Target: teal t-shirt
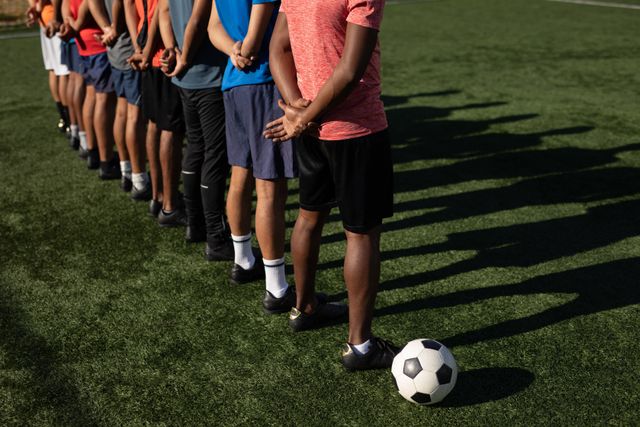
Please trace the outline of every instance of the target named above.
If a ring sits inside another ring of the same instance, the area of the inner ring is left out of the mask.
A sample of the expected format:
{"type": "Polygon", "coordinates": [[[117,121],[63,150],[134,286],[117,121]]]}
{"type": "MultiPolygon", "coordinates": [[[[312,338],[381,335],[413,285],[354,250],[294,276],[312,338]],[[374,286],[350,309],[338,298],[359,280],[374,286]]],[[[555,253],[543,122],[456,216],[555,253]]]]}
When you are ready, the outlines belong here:
{"type": "MultiPolygon", "coordinates": [[[[223,71],[227,59],[225,55],[217,50],[211,43],[207,35],[205,35],[195,56],[189,69],[183,74],[172,79],[173,84],[184,89],[204,89],[217,88],[221,87],[223,71]]],[[[179,48],[182,50],[185,30],[192,12],[193,4],[193,0],[169,0],[170,12],[174,34],[179,48]]]]}
{"type": "Polygon", "coordinates": [[[218,13],[221,22],[226,31],[234,41],[242,41],[246,36],[248,30],[252,5],[257,4],[272,3],[276,4],[270,23],[265,33],[259,53],[257,62],[251,67],[242,71],[235,68],[229,59],[225,68],[222,86],[222,90],[227,90],[237,86],[246,85],[262,84],[273,81],[269,68],[269,53],[268,48],[278,12],[279,0],[215,0],[218,13]]]}

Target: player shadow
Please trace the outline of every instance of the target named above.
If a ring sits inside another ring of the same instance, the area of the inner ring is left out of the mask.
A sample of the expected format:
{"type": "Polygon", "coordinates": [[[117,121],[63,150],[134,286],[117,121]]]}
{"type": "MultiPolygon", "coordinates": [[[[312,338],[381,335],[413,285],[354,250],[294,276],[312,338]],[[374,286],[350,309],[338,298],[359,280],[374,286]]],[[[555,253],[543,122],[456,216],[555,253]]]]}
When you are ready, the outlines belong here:
{"type": "MultiPolygon", "coordinates": [[[[28,391],[34,395],[34,400],[23,410],[32,411],[39,409],[48,412],[55,408],[53,415],[56,420],[56,424],[64,425],[70,422],[74,425],[98,425],[97,420],[92,417],[90,409],[83,404],[80,391],[76,385],[76,381],[65,372],[63,362],[57,359],[57,355],[60,350],[53,347],[43,338],[34,333],[21,319],[28,319],[27,315],[18,308],[18,304],[11,295],[9,289],[4,283],[0,283],[0,344],[6,356],[3,368],[8,369],[21,369],[28,370],[31,374],[28,391]],[[64,414],[72,414],[70,419],[64,414]]],[[[25,386],[22,382],[18,382],[14,385],[10,380],[2,386],[21,388],[25,386]]]]}
{"type": "Polygon", "coordinates": [[[457,334],[441,341],[449,347],[468,345],[484,341],[508,337],[540,329],[572,318],[620,308],[640,303],[640,288],[638,280],[640,276],[640,257],[635,257],[598,264],[540,276],[516,284],[491,286],[466,290],[411,301],[376,310],[376,315],[380,316],[424,309],[460,306],[500,297],[507,297],[546,294],[566,294],[575,295],[574,299],[559,306],[549,308],[541,312],[521,318],[509,320],[478,329],[457,334]]]}
{"type": "Polygon", "coordinates": [[[512,367],[491,367],[459,372],[456,386],[447,397],[445,400],[433,406],[440,407],[462,407],[475,405],[500,400],[514,395],[521,392],[534,382],[535,377],[533,373],[524,369],[512,367]]]}
{"type": "Polygon", "coordinates": [[[445,242],[394,251],[386,254],[386,259],[400,257],[434,254],[452,251],[476,251],[475,256],[451,264],[438,269],[395,278],[380,285],[383,290],[411,287],[490,267],[529,267],[545,262],[574,255],[606,246],[640,234],[640,200],[628,200],[590,208],[582,214],[547,220],[449,234],[445,242]]]}

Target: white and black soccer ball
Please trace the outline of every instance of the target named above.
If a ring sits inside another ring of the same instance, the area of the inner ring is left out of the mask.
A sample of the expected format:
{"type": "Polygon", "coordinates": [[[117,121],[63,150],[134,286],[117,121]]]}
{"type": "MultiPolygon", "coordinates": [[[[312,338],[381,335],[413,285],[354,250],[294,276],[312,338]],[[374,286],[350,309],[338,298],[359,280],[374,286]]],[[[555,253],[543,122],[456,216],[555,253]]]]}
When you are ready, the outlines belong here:
{"type": "Polygon", "coordinates": [[[417,339],[409,342],[393,360],[392,371],[396,386],[400,394],[409,401],[421,405],[430,405],[442,401],[451,391],[455,387],[458,371],[456,362],[452,354],[447,347],[437,341],[430,339],[417,339]]]}

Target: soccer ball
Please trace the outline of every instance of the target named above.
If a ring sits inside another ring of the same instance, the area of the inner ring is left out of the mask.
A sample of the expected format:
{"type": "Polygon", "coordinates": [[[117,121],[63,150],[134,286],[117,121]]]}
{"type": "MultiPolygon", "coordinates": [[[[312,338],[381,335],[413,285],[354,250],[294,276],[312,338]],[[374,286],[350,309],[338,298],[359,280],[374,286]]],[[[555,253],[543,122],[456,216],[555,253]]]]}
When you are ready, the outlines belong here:
{"type": "Polygon", "coordinates": [[[456,362],[452,354],[443,344],[431,339],[419,339],[409,342],[393,360],[392,372],[397,389],[402,396],[409,401],[421,405],[429,405],[440,402],[449,394],[456,384],[458,370],[456,362]]]}

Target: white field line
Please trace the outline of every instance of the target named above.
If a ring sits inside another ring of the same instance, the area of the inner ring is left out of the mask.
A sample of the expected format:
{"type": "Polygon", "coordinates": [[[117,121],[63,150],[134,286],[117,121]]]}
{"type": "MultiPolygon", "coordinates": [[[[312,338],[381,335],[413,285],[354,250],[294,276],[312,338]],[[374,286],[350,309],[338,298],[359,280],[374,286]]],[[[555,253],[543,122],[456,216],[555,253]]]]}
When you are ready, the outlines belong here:
{"type": "Polygon", "coordinates": [[[640,5],[619,3],[613,3],[597,1],[587,0],[546,0],[548,1],[562,3],[581,5],[594,6],[617,8],[629,9],[640,10],[640,5]]]}

